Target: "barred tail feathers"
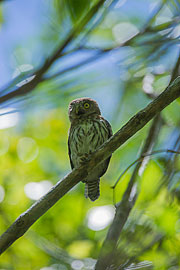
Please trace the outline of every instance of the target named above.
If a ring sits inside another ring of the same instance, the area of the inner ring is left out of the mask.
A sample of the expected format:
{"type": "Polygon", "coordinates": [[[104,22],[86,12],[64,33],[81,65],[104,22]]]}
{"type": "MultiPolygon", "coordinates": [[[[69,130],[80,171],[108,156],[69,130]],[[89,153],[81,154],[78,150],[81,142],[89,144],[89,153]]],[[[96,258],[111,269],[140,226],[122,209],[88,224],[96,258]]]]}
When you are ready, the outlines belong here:
{"type": "Polygon", "coordinates": [[[100,179],[97,179],[92,181],[87,181],[89,182],[85,184],[85,196],[86,198],[89,197],[91,201],[94,201],[98,199],[100,195],[99,186],[100,179]]]}

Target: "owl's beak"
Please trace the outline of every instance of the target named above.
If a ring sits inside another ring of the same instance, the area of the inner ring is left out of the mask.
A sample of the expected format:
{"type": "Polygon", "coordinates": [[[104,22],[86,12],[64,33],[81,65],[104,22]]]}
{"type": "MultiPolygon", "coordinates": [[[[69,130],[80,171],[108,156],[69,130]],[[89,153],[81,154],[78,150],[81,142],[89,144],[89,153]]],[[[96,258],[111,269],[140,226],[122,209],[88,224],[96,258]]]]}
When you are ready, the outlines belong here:
{"type": "Polygon", "coordinates": [[[77,106],[75,111],[77,115],[81,115],[84,114],[84,110],[82,108],[78,107],[77,106]]]}

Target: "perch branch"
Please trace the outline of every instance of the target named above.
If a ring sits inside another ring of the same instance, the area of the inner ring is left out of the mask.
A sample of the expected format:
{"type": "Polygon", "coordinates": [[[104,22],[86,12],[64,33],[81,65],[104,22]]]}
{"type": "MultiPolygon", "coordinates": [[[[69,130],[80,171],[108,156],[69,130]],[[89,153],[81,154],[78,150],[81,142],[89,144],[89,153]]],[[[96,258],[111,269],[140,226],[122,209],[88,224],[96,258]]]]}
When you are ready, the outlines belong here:
{"type": "MultiPolygon", "coordinates": [[[[136,188],[135,184],[139,171],[139,170],[147,157],[145,154],[150,154],[155,142],[159,132],[161,124],[161,117],[159,113],[154,119],[151,126],[146,139],[140,155],[141,159],[135,168],[133,172],[125,192],[120,203],[117,205],[114,219],[109,229],[105,240],[102,246],[99,258],[96,264],[95,270],[104,270],[108,268],[112,263],[114,256],[117,252],[116,251],[118,240],[125,224],[129,216],[131,211],[135,204],[138,194],[136,189],[135,192],[132,192],[134,186],[135,190],[136,188]]],[[[121,259],[121,254],[118,254],[118,261],[122,260],[121,259]]]]}
{"type": "Polygon", "coordinates": [[[36,221],[74,186],[81,180],[83,180],[87,175],[93,169],[100,163],[106,159],[117,149],[136,133],[141,129],[153,118],[161,111],[172,102],[180,96],[180,77],[177,77],[157,98],[131,118],[123,127],[119,130],[93,154],[87,162],[79,167],[75,169],[56,184],[48,193],[35,203],[25,212],[19,216],[16,220],[0,238],[0,253],[3,253],[7,248],[27,231],[35,221],[36,221]]]}

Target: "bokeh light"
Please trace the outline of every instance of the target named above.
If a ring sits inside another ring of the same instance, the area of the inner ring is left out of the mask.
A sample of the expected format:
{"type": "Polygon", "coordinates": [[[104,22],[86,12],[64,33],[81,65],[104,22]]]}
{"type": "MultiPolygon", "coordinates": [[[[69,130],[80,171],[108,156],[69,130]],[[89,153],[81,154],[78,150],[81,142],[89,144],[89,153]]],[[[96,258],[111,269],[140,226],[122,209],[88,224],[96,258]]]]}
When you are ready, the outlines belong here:
{"type": "Polygon", "coordinates": [[[5,193],[4,189],[0,184],[0,204],[4,199],[5,193]]]}
{"type": "Polygon", "coordinates": [[[30,64],[24,64],[19,66],[15,69],[15,70],[12,76],[12,78],[14,78],[20,75],[21,73],[26,72],[32,70],[33,70],[33,66],[30,64]]]}
{"type": "Polygon", "coordinates": [[[31,138],[27,137],[24,137],[20,139],[17,146],[17,150],[18,156],[23,162],[28,163],[32,161],[37,157],[38,153],[39,152],[38,147],[35,140],[31,138]]]}
{"type": "Polygon", "coordinates": [[[170,21],[170,20],[173,16],[173,14],[170,8],[166,6],[165,8],[164,6],[164,8],[159,16],[157,16],[157,18],[155,20],[155,25],[157,25],[165,23],[170,21]]]}
{"type": "Polygon", "coordinates": [[[50,181],[44,180],[45,181],[37,182],[30,182],[25,185],[24,190],[25,193],[27,197],[33,200],[37,200],[39,199],[48,192],[53,185],[50,181]]]}
{"type": "Polygon", "coordinates": [[[71,256],[75,258],[82,259],[86,258],[90,252],[91,252],[93,248],[93,244],[92,241],[88,240],[83,240],[85,239],[81,240],[72,241],[67,248],[68,252],[71,256]]]}
{"type": "Polygon", "coordinates": [[[115,211],[114,207],[110,205],[105,205],[107,206],[94,207],[90,209],[87,215],[88,225],[89,228],[95,231],[97,231],[101,230],[105,228],[109,225],[113,218],[115,213],[115,211]]]}
{"type": "Polygon", "coordinates": [[[143,82],[143,88],[146,93],[153,93],[154,90],[152,85],[154,81],[154,76],[151,74],[149,73],[144,77],[143,82]]]}
{"type": "Polygon", "coordinates": [[[75,270],[81,270],[83,268],[84,264],[81,260],[74,260],[71,264],[72,269],[75,270]]]}
{"type": "MultiPolygon", "coordinates": [[[[29,64],[24,64],[19,66],[18,66],[15,70],[13,74],[12,78],[15,78],[19,76],[19,75],[33,70],[33,66],[29,64]]],[[[20,87],[25,84],[31,81],[35,76],[36,75],[31,75],[33,76],[30,76],[24,80],[23,80],[20,82],[16,84],[19,88],[20,87]]]]}
{"type": "Polygon", "coordinates": [[[120,44],[125,42],[137,34],[139,31],[137,27],[135,25],[128,22],[124,22],[117,24],[113,27],[112,31],[115,39],[119,44],[120,42],[120,44]]]}
{"type": "Polygon", "coordinates": [[[2,155],[6,153],[8,151],[9,147],[9,139],[7,135],[8,134],[1,134],[0,147],[0,155],[2,155]]]}
{"type": "Polygon", "coordinates": [[[19,118],[20,116],[18,112],[15,112],[14,108],[12,108],[8,107],[10,108],[0,109],[0,129],[5,129],[16,126],[17,122],[18,124],[19,118]]]}
{"type": "Polygon", "coordinates": [[[83,260],[85,268],[87,268],[89,270],[94,270],[96,262],[96,260],[91,258],[86,258],[83,260]]]}

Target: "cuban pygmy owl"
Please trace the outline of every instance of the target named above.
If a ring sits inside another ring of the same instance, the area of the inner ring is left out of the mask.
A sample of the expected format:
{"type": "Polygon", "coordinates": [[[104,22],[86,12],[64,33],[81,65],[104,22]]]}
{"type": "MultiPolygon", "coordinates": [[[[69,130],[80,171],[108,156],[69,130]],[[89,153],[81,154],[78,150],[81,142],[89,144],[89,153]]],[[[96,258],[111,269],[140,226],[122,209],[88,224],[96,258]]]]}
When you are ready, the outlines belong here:
{"type": "MultiPolygon", "coordinates": [[[[80,166],[83,161],[87,160],[87,157],[104,143],[108,139],[112,136],[112,131],[111,126],[108,121],[103,118],[100,111],[99,107],[96,101],[92,99],[88,98],[80,98],[72,101],[69,105],[69,112],[68,112],[71,125],[69,132],[68,142],[68,146],[70,162],[72,169],[80,166]]],[[[88,174],[86,179],[83,181],[85,184],[85,197],[89,197],[93,202],[100,196],[99,187],[100,177],[106,172],[111,156],[101,163],[93,170],[88,174]]]]}

